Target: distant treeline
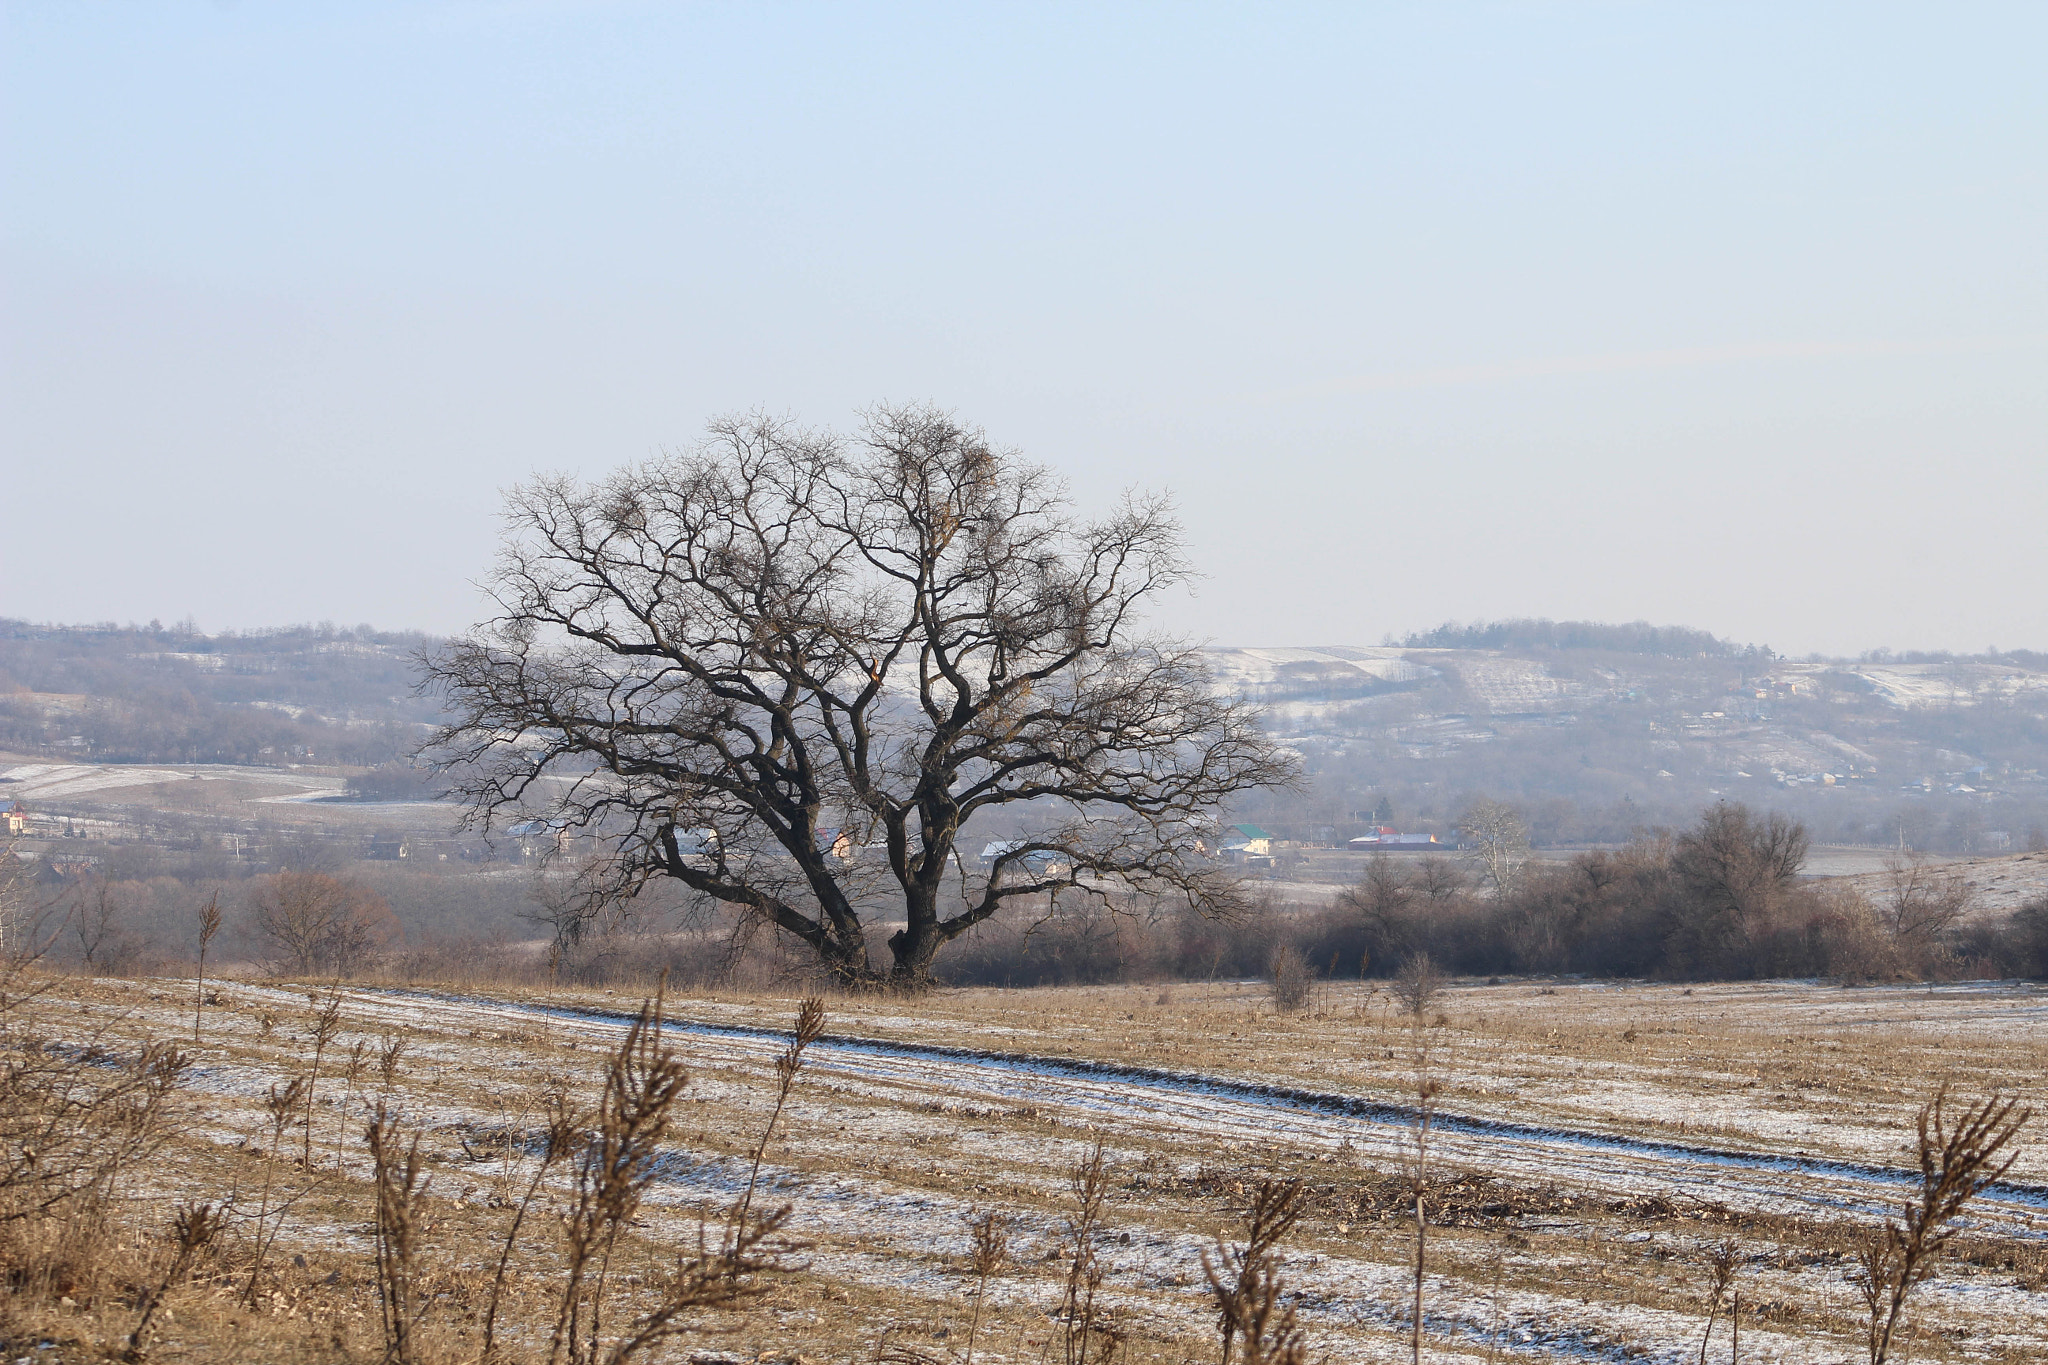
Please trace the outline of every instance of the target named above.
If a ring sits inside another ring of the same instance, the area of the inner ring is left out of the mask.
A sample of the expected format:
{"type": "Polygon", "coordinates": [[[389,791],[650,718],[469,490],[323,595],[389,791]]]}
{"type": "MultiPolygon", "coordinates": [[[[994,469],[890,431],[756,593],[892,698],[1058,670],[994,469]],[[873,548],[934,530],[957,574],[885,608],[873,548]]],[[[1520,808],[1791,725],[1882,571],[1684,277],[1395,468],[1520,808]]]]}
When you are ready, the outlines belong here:
{"type": "Polygon", "coordinates": [[[436,705],[414,694],[413,656],[432,642],[425,635],[326,625],[208,636],[187,624],[52,626],[0,618],[0,747],[113,762],[217,762],[268,765],[300,762],[370,767],[398,759],[416,745],[422,724],[436,719],[436,705]]]}
{"type": "Polygon", "coordinates": [[[1404,647],[1483,650],[1595,651],[1676,658],[1722,658],[1767,661],[1775,656],[1768,647],[1735,643],[1692,628],[1654,625],[1641,621],[1620,624],[1524,618],[1493,622],[1445,623],[1430,631],[1410,634],[1402,643],[1404,647]]]}
{"type": "MultiPolygon", "coordinates": [[[[1690,980],[1825,976],[1850,982],[2048,976],[2048,898],[2001,916],[1975,910],[1969,886],[1937,865],[1905,861],[1870,893],[1801,878],[1808,833],[1796,820],[1720,803],[1680,831],[1550,864],[1381,856],[1335,902],[1303,907],[1266,896],[1235,917],[1205,917],[1181,905],[1124,900],[1113,908],[1081,890],[1013,910],[972,930],[939,960],[939,976],[952,985],[1026,985],[1257,978],[1292,960],[1296,972],[1326,979],[1392,976],[1420,953],[1456,975],[1564,974],[1690,980]]],[[[733,972],[758,980],[798,977],[816,964],[771,929],[747,934],[736,911],[695,906],[661,879],[551,959],[543,944],[579,903],[575,869],[344,860],[332,847],[278,842],[252,861],[109,860],[103,875],[19,887],[32,912],[15,927],[48,947],[51,961],[110,975],[182,970],[192,961],[201,908],[215,900],[228,916],[216,961],[277,965],[292,953],[320,952],[319,970],[420,981],[478,979],[650,980],[666,968],[676,984],[707,985],[733,972]],[[284,944],[275,929],[279,897],[309,889],[328,891],[338,930],[324,945],[284,944]]]]}
{"type": "Polygon", "coordinates": [[[1522,974],[1699,980],[1822,976],[1851,982],[2048,976],[2048,897],[2001,917],[1973,913],[1968,886],[1939,868],[1907,861],[1871,896],[1800,878],[1808,836],[1798,821],[1719,804],[1678,834],[1643,839],[1619,850],[1587,852],[1562,863],[1526,865],[1504,883],[1485,884],[1472,865],[1441,859],[1380,858],[1332,905],[1307,907],[1267,901],[1238,919],[1220,922],[1180,910],[1153,918],[1113,914],[1092,898],[1072,897],[1046,923],[992,922],[975,930],[943,964],[954,984],[1033,985],[1145,980],[1238,979],[1273,974],[1278,958],[1290,954],[1301,971],[1325,978],[1391,977],[1418,954],[1459,975],[1522,974]]]}

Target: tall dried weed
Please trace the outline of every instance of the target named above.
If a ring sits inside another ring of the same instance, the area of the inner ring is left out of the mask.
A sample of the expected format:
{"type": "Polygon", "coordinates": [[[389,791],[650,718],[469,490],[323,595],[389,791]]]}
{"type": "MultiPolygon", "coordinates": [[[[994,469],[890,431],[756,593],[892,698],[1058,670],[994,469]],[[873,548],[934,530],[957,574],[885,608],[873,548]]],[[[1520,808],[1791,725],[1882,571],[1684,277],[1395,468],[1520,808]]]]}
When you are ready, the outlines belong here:
{"type": "Polygon", "coordinates": [[[1243,1245],[1233,1245],[1218,1234],[1215,1254],[1203,1251],[1200,1263],[1217,1306],[1223,1365],[1232,1365],[1234,1352],[1241,1348],[1241,1365],[1304,1365],[1307,1344],[1290,1305],[1284,1304],[1278,1245],[1296,1225],[1305,1208],[1305,1189],[1301,1181],[1262,1180],[1254,1191],[1243,1245]]]}
{"type": "Polygon", "coordinates": [[[2007,1172],[2019,1154],[2010,1148],[2032,1113],[2013,1098],[1995,1095],[1966,1107],[1951,1117],[1946,1083],[1918,1114],[1916,1127],[1921,1186],[1918,1199],[1903,1205],[1901,1215],[1865,1241],[1857,1254],[1862,1273],[1860,1288],[1867,1312],[1866,1344],[1870,1365],[1883,1365],[1889,1360],[1908,1299],[1916,1287],[1933,1273],[1939,1255],[1959,1231],[1959,1220],[1966,1207],[2007,1172]]]}

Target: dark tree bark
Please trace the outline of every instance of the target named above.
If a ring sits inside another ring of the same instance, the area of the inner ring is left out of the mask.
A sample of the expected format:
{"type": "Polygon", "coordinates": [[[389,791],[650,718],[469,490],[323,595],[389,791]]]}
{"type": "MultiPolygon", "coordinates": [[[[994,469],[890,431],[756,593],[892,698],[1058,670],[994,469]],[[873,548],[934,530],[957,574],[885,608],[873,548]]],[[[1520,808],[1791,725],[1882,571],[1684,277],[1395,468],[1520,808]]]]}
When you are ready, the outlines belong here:
{"type": "Polygon", "coordinates": [[[1214,907],[1227,884],[1199,849],[1220,805],[1234,792],[1292,781],[1293,763],[1262,734],[1255,711],[1214,695],[1198,651],[1145,638],[1138,613],[1146,599],[1187,578],[1178,526],[1163,501],[1131,499],[1102,521],[1077,520],[1053,477],[933,410],[877,411],[853,442],[761,417],[720,422],[696,451],[623,470],[597,485],[544,477],[511,495],[509,537],[493,587],[502,615],[425,662],[457,715],[431,748],[479,825],[536,812],[598,837],[608,852],[593,905],[663,876],[794,935],[842,980],[924,983],[941,948],[1009,901],[1069,886],[1105,896],[1166,893],[1214,907]],[[1006,843],[987,868],[970,870],[955,845],[977,814],[1033,802],[1033,835],[1006,843]],[[877,904],[902,917],[885,968],[870,966],[869,921],[877,904]]]}

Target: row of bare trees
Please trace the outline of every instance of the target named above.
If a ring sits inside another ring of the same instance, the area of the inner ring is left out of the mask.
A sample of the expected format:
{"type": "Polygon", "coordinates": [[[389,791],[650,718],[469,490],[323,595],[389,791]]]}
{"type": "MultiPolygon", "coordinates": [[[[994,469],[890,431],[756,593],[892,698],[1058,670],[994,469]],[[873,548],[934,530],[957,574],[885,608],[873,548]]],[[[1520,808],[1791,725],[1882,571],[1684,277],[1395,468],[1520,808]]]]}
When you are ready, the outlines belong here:
{"type": "Polygon", "coordinates": [[[127,975],[194,960],[208,951],[230,916],[243,951],[276,973],[301,977],[335,977],[367,971],[404,936],[387,898],[355,879],[323,872],[293,871],[252,878],[223,890],[163,880],[148,882],[93,878],[68,886],[41,885],[21,898],[20,933],[48,944],[53,959],[95,975],[127,975]]]}
{"type": "Polygon", "coordinates": [[[1645,837],[1622,849],[1590,851],[1563,862],[1517,864],[1510,879],[1489,872],[1483,850],[1462,868],[1441,860],[1375,859],[1334,910],[1296,917],[1295,944],[1313,964],[1336,964],[1344,974],[1391,970],[1414,951],[1433,952],[1453,970],[1469,973],[1554,972],[1710,978],[1829,975],[1860,979],[1914,978],[1972,972],[2000,975],[2048,973],[2048,904],[2002,918],[1974,913],[1970,883],[1958,873],[1910,856],[1895,859],[1887,872],[1855,890],[1803,878],[1807,833],[1795,820],[1726,802],[1708,809],[1687,829],[1645,837]]]}

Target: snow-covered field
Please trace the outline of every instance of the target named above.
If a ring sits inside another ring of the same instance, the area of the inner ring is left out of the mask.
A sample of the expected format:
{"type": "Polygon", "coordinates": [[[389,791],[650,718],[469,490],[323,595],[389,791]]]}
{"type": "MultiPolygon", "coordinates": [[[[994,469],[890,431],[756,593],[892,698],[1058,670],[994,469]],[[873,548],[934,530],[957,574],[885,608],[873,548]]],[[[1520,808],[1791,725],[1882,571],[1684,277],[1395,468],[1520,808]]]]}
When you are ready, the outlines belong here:
{"type": "MultiPolygon", "coordinates": [[[[995,1359],[1038,1360],[1059,1270],[1043,1256],[1058,1240],[1069,1166],[1099,1137],[1116,1172],[1106,1248],[1112,1295],[1163,1361],[1213,1350],[1199,1251],[1240,1217],[1249,1184],[1266,1175],[1303,1177],[1314,1190],[1312,1212],[1290,1248],[1287,1283],[1318,1350],[1336,1361],[1395,1360],[1404,1348],[1411,1229],[1400,1213],[1416,1040],[1378,990],[1333,987],[1304,1015],[1274,1015],[1254,984],[942,994],[923,1001],[835,1000],[830,1035],[814,1049],[770,1163],[772,1185],[814,1247],[811,1273],[869,1296],[859,1325],[822,1313],[753,1320],[749,1350],[834,1351],[883,1322],[924,1323],[934,1352],[961,1293],[962,1215],[986,1207],[1018,1214],[1025,1253],[991,1293],[1003,1324],[985,1347],[995,1359]]],[[[1910,1117],[1936,1079],[2041,1093],[2048,993],[2016,986],[1840,991],[1797,982],[1695,989],[1517,982],[1450,990],[1423,1038],[1444,1094],[1432,1144],[1434,1208],[1426,1319],[1433,1360],[1691,1360],[1698,1352],[1707,1248],[1731,1236],[1741,1249],[1745,1360],[1819,1363],[1850,1359],[1857,1311],[1849,1248],[1908,1192],[1910,1117]]],[[[532,1090],[550,1073],[588,1083],[634,1002],[583,991],[516,998],[358,988],[341,992],[347,1030],[338,1044],[404,1036],[410,1060],[390,1100],[430,1131],[446,1195],[485,1225],[495,1167],[463,1160],[462,1139],[532,1125],[532,1090]]],[[[2033,1140],[2007,1186],[1975,1211],[1965,1252],[1924,1288],[1914,1360],[2027,1360],[2048,1333],[2048,1153],[2033,1140]]],[[[700,1208],[731,1198],[793,999],[697,997],[672,1001],[674,1044],[694,1069],[691,1101],[660,1198],[658,1236],[684,1236],[700,1208]]],[[[295,1062],[310,1007],[306,990],[240,984],[208,1012],[184,1144],[158,1174],[166,1193],[184,1191],[259,1128],[261,1097],[295,1062]]],[[[137,1027],[190,1028],[189,995],[169,982],[96,985],[89,1008],[137,1027]]],[[[333,1083],[327,1096],[365,1107],[375,1087],[333,1083]]]]}
{"type": "Polygon", "coordinates": [[[179,782],[236,780],[274,785],[281,789],[281,795],[271,799],[296,800],[340,794],[347,784],[338,777],[293,772],[287,769],[216,764],[168,766],[74,763],[24,763],[0,769],[0,795],[25,801],[74,798],[89,794],[100,797],[120,789],[179,782]]]}

